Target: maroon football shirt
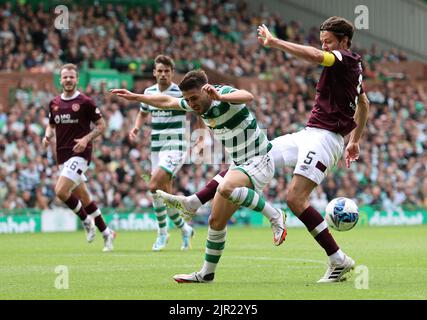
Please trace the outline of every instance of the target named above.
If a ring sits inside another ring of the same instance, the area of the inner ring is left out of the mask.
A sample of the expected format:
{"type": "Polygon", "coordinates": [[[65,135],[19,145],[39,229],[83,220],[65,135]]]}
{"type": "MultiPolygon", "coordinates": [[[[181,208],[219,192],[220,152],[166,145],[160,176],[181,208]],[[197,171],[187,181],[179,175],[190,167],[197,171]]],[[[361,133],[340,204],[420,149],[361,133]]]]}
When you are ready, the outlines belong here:
{"type": "Polygon", "coordinates": [[[56,131],[56,144],[57,160],[58,164],[62,164],[72,157],[77,156],[82,157],[90,163],[92,150],[92,143],[89,142],[85,150],[80,153],[76,153],[72,150],[76,143],[73,139],[78,139],[83,137],[91,131],[91,122],[95,122],[103,116],[92,99],[82,93],[78,93],[78,95],[72,99],[66,100],[57,95],[49,104],[49,123],[55,125],[56,131]]]}
{"type": "Polygon", "coordinates": [[[324,68],[316,88],[316,92],[315,103],[308,121],[307,126],[325,129],[346,136],[357,126],[353,118],[357,103],[357,97],[363,92],[362,83],[362,64],[361,57],[356,53],[346,50],[336,50],[332,52],[335,56],[335,62],[333,66],[324,68]]]}

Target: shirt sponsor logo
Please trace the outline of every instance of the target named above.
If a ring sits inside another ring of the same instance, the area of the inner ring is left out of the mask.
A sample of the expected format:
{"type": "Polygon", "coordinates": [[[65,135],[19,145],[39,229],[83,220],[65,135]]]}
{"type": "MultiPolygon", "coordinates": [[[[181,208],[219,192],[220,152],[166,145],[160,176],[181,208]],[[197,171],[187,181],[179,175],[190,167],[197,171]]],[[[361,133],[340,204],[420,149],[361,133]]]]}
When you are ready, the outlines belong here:
{"type": "Polygon", "coordinates": [[[225,134],[231,131],[229,130],[231,129],[225,128],[221,128],[223,129],[216,129],[214,130],[214,134],[220,135],[225,134]]]}
{"type": "Polygon", "coordinates": [[[220,110],[218,108],[214,108],[212,112],[212,113],[214,117],[218,117],[220,114],[220,110]]]}
{"type": "Polygon", "coordinates": [[[308,171],[309,169],[310,168],[306,165],[301,165],[300,168],[301,171],[308,171]]]}
{"type": "Polygon", "coordinates": [[[56,115],[54,119],[55,123],[58,124],[72,124],[77,123],[80,121],[77,119],[71,119],[71,115],[69,114],[63,114],[59,115],[56,115]]]}
{"type": "Polygon", "coordinates": [[[75,112],[79,111],[80,107],[80,105],[75,103],[75,104],[72,105],[72,110],[75,112]]]}
{"type": "Polygon", "coordinates": [[[156,117],[171,117],[172,115],[172,111],[152,111],[152,115],[156,117]]]}

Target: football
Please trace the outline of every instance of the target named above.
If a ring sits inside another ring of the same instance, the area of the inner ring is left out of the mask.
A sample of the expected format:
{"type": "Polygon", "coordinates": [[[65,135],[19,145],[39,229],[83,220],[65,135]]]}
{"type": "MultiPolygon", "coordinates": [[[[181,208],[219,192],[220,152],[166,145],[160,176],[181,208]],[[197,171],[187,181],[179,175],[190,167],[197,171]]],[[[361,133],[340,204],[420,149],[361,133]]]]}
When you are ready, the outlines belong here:
{"type": "Polygon", "coordinates": [[[334,199],[329,202],[326,208],[325,217],[328,225],[333,229],[339,231],[347,231],[353,228],[357,223],[359,216],[358,207],[354,201],[350,199],[344,197],[340,197],[334,199]]]}

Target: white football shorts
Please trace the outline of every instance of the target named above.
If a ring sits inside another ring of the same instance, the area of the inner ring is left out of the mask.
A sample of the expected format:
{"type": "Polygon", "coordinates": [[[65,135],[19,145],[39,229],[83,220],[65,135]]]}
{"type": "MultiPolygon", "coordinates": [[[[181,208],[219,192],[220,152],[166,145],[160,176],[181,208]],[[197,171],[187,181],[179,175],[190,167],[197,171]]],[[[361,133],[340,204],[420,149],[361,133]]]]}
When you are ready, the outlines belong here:
{"type": "Polygon", "coordinates": [[[270,150],[267,154],[254,157],[242,164],[237,166],[233,164],[230,166],[230,170],[239,170],[245,173],[249,177],[251,181],[255,191],[262,194],[264,189],[266,185],[268,185],[274,176],[275,166],[272,155],[270,150]]]}
{"type": "Polygon", "coordinates": [[[84,175],[88,168],[88,164],[86,159],[80,157],[74,156],[76,157],[72,157],[65,162],[59,166],[60,171],[60,176],[66,177],[74,182],[78,187],[82,182],[86,182],[88,178],[84,175]]]}
{"type": "Polygon", "coordinates": [[[295,167],[294,174],[299,174],[311,180],[319,185],[323,180],[331,169],[336,165],[343,155],[344,147],[344,138],[339,134],[327,130],[311,127],[307,127],[298,132],[281,136],[271,141],[273,147],[271,151],[275,164],[276,168],[287,166],[295,167]]]}
{"type": "Polygon", "coordinates": [[[181,151],[162,151],[158,152],[151,152],[151,161],[152,175],[157,168],[161,168],[172,175],[174,177],[179,170],[182,166],[185,158],[186,153],[181,151]]]}

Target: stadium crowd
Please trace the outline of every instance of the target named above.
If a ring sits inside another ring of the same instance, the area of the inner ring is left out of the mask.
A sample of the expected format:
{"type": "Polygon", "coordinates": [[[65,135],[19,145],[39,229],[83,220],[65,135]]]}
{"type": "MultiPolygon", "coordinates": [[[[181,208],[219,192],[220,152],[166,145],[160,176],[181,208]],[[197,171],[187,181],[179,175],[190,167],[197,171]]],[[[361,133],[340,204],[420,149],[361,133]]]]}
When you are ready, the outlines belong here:
{"type": "MultiPolygon", "coordinates": [[[[122,5],[93,6],[83,9],[74,5],[70,9],[70,29],[59,31],[51,27],[53,17],[41,8],[34,10],[28,5],[20,5],[13,11],[8,3],[0,7],[0,71],[13,71],[28,70],[35,72],[54,71],[64,62],[76,63],[81,67],[93,67],[103,65],[114,68],[123,68],[122,62],[140,58],[142,71],[151,72],[152,66],[149,62],[160,52],[171,56],[178,62],[179,72],[187,72],[198,61],[208,68],[236,76],[256,76],[262,79],[281,79],[283,86],[272,81],[268,90],[262,90],[254,84],[250,91],[256,96],[251,108],[270,139],[302,128],[306,122],[314,100],[314,86],[320,74],[320,67],[303,64],[280,52],[261,48],[256,41],[256,27],[261,23],[269,25],[280,38],[318,46],[318,28],[313,28],[305,32],[298,21],[286,22],[261,7],[256,16],[249,13],[243,2],[238,4],[227,1],[162,1],[162,10],[156,13],[150,8],[139,7],[128,10],[122,5]]],[[[393,78],[380,66],[381,62],[407,60],[406,55],[398,50],[382,51],[373,46],[370,50],[355,49],[364,56],[364,78],[377,79],[377,85],[366,88],[371,104],[369,119],[361,147],[361,158],[347,170],[342,160],[336,169],[312,195],[313,205],[322,211],[329,200],[337,196],[346,196],[354,199],[360,204],[372,205],[380,209],[427,207],[427,94],[422,86],[412,86],[393,78]]],[[[0,207],[6,209],[34,207],[45,208],[58,205],[53,191],[58,172],[52,151],[43,151],[41,142],[47,122],[47,105],[56,93],[34,84],[29,85],[22,81],[13,94],[12,105],[8,110],[0,103],[0,207]]],[[[148,175],[150,171],[150,123],[145,125],[136,144],[127,137],[138,111],[138,106],[110,96],[103,85],[98,89],[88,86],[82,90],[94,99],[101,108],[108,125],[105,138],[95,140],[93,160],[87,174],[89,178],[88,186],[99,206],[116,208],[151,207],[151,201],[148,191],[148,175]]],[[[175,184],[176,192],[188,195],[198,190],[225,165],[187,164],[178,174],[175,184]]],[[[270,201],[280,203],[284,199],[292,171],[286,168],[279,172],[265,192],[270,201]]],[[[133,91],[142,92],[152,81],[138,82],[133,91]]],[[[132,71],[131,64],[126,64],[126,71],[132,71]]],[[[194,116],[189,116],[189,121],[194,125],[194,116]]]]}

